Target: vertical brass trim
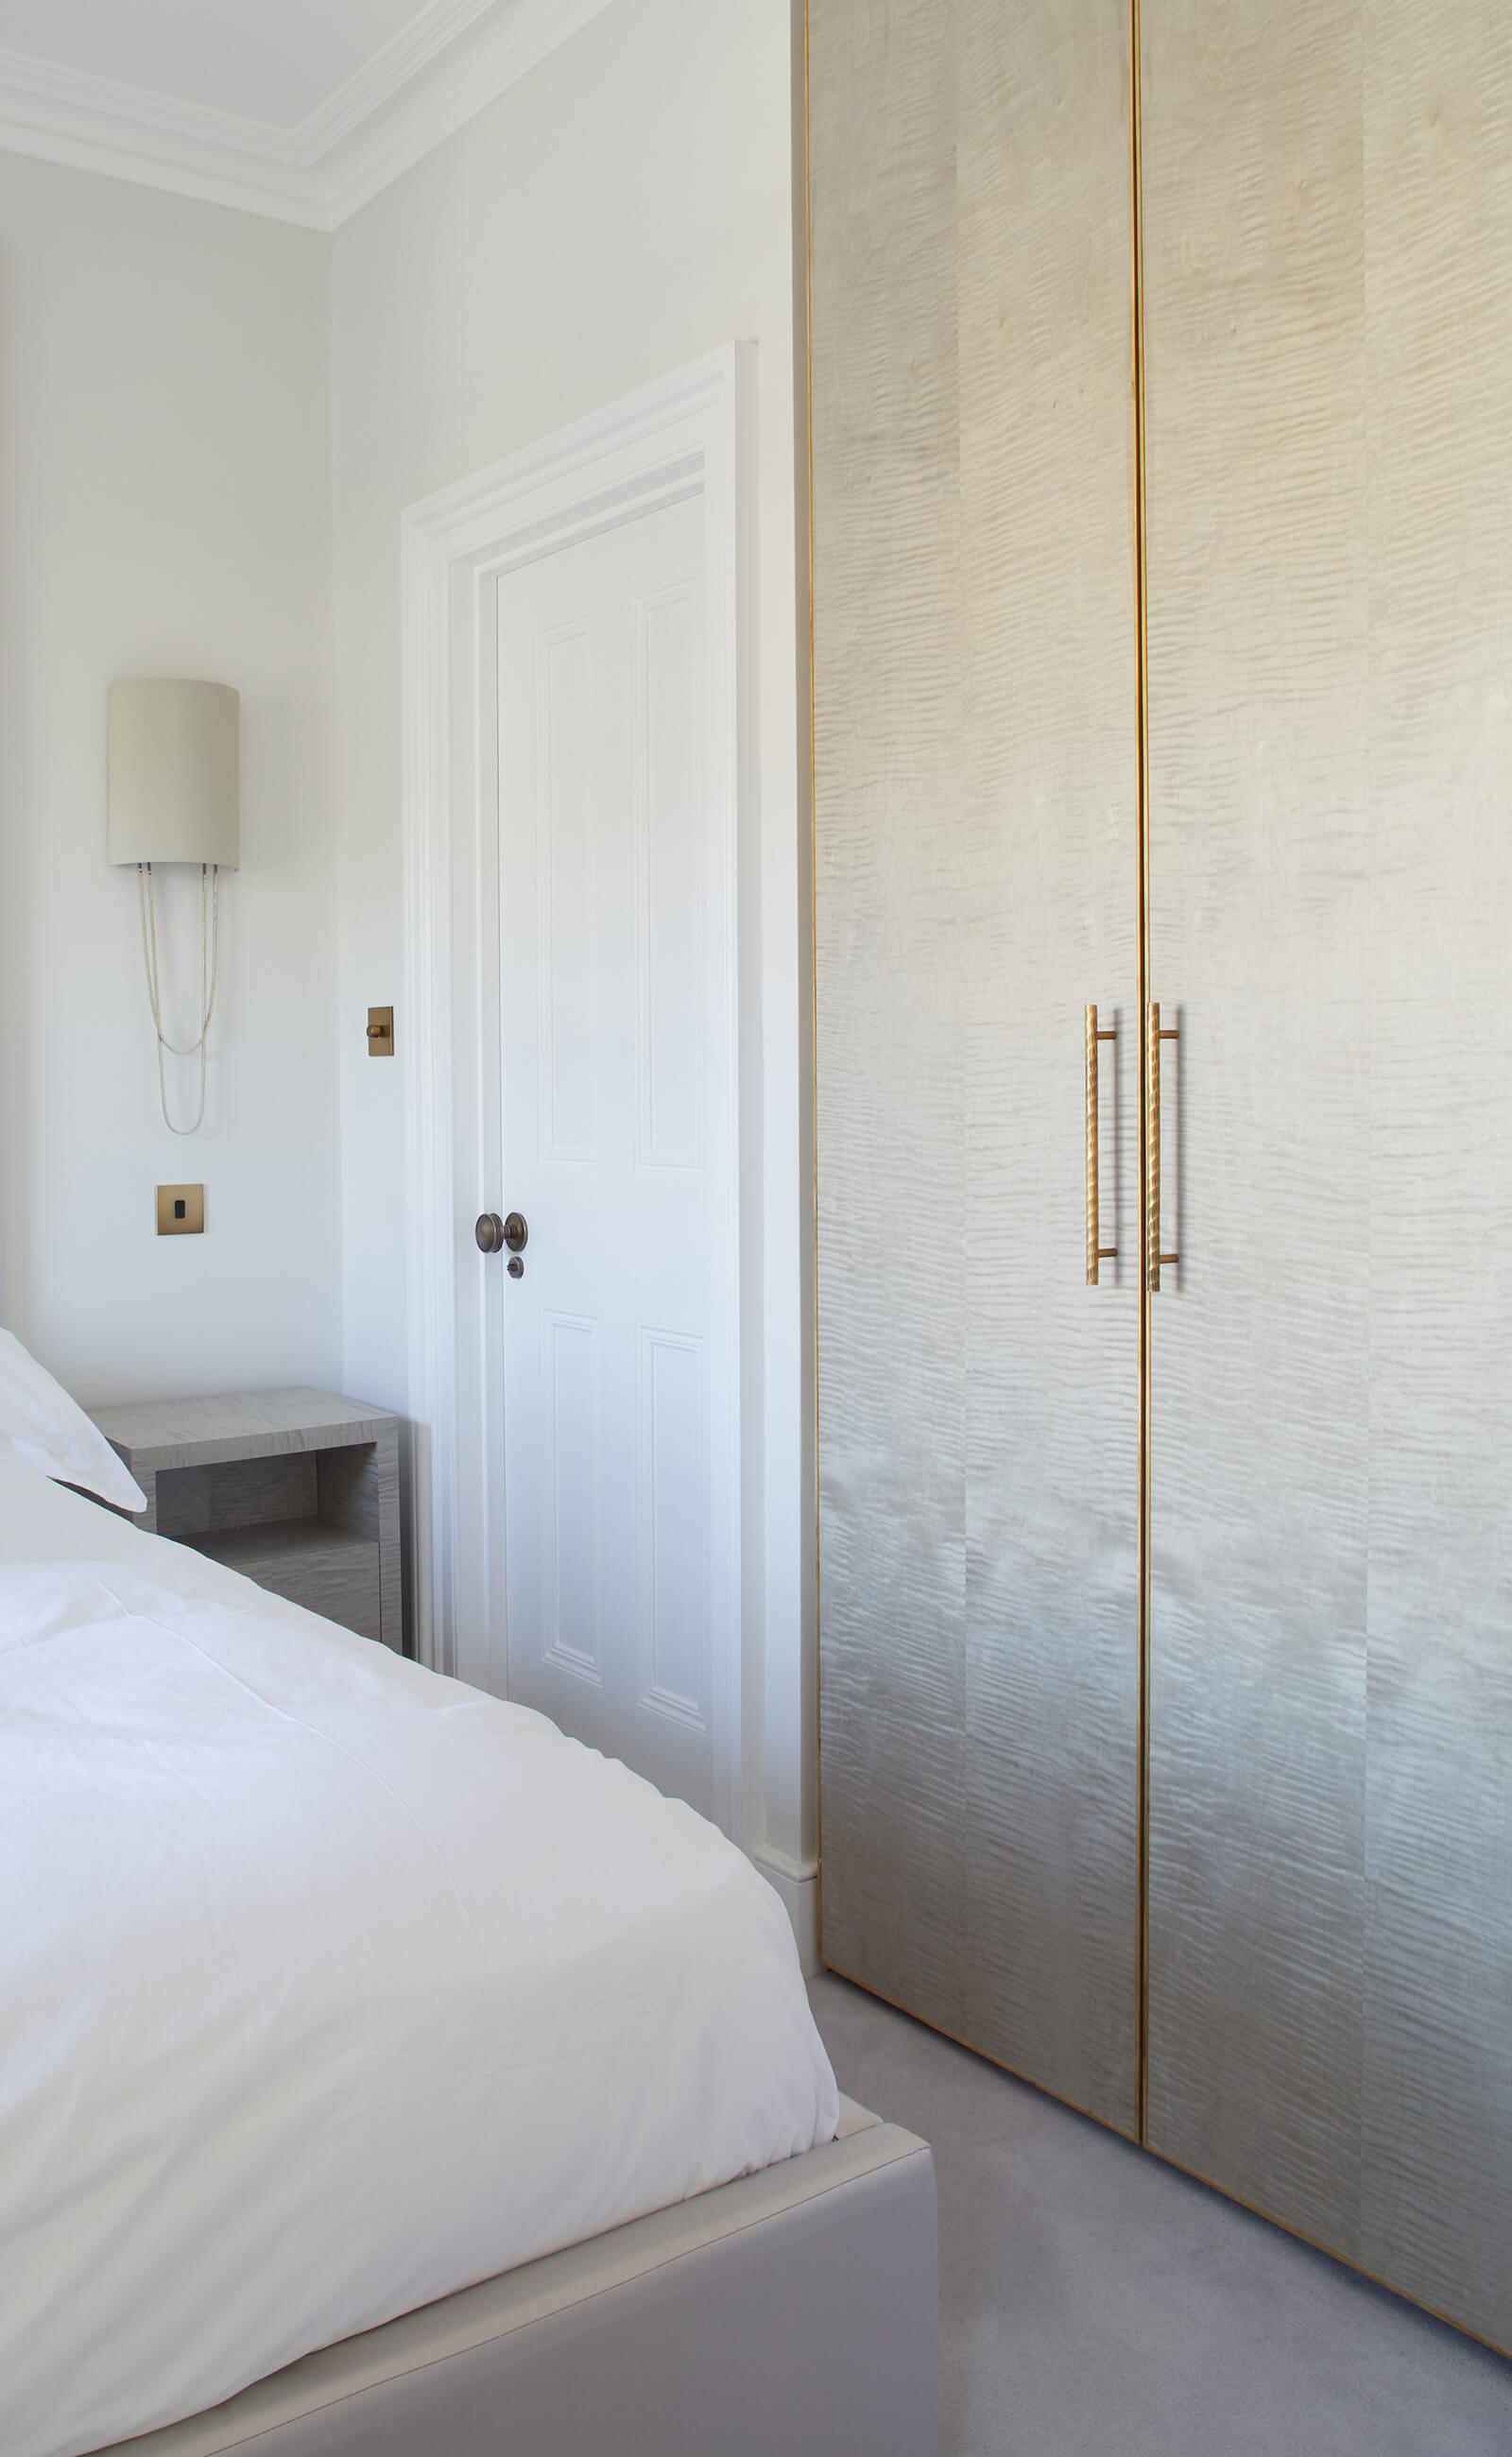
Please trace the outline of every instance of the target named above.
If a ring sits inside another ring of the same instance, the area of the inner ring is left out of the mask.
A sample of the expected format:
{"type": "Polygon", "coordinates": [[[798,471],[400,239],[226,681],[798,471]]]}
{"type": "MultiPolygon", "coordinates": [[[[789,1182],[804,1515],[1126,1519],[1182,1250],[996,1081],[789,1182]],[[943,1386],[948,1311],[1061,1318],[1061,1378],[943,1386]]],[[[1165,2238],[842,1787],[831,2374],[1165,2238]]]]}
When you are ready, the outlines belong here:
{"type": "MultiPolygon", "coordinates": [[[[1139,0],[1129,0],[1131,307],[1136,649],[1136,997],[1140,1022],[1139,1081],[1147,1084],[1150,1060],[1149,648],[1146,471],[1141,21],[1139,0]]],[[[1147,2141],[1149,2088],[1149,1957],[1150,1617],[1150,1293],[1148,1270],[1141,1270],[1138,1311],[1136,1859],[1136,1940],[1135,2137],[1147,2141]]],[[[1141,1139],[1141,1217],[1149,1214],[1149,1135],[1141,1139]]]]}
{"type": "Polygon", "coordinates": [[[802,198],[804,489],[805,527],[803,544],[807,579],[807,643],[810,990],[810,1143],[813,1279],[811,1331],[813,1344],[814,1687],[815,1854],[819,1873],[816,1889],[816,1954],[823,1966],[821,1718],[822,1645],[819,1406],[819,1269],[818,972],[817,824],[817,754],[815,653],[812,250],[812,137],[810,97],[810,0],[802,0],[802,198]]]}

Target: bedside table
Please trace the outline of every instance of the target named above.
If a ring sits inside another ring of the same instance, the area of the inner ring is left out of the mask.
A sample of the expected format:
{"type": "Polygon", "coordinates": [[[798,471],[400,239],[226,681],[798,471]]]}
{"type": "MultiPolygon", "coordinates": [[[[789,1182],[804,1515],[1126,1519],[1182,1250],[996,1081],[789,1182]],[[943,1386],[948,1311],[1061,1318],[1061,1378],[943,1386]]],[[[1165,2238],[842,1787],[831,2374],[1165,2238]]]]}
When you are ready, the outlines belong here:
{"type": "Polygon", "coordinates": [[[397,1417],[350,1400],[303,1387],[230,1395],[109,1406],[93,1412],[93,1420],[139,1483],[149,1505],[132,1523],[196,1548],[271,1590],[354,1631],[403,1652],[397,1417]]]}

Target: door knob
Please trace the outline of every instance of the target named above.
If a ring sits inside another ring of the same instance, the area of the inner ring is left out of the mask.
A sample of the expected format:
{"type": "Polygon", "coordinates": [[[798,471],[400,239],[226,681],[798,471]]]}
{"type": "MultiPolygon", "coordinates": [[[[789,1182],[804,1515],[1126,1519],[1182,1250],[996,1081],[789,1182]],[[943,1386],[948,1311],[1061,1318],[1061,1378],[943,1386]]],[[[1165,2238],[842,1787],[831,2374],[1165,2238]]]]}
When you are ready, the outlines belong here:
{"type": "Polygon", "coordinates": [[[512,1255],[518,1255],[528,1243],[528,1223],[519,1211],[511,1211],[504,1220],[491,1211],[479,1215],[475,1227],[475,1238],[480,1250],[487,1254],[496,1252],[507,1246],[512,1255]]]}

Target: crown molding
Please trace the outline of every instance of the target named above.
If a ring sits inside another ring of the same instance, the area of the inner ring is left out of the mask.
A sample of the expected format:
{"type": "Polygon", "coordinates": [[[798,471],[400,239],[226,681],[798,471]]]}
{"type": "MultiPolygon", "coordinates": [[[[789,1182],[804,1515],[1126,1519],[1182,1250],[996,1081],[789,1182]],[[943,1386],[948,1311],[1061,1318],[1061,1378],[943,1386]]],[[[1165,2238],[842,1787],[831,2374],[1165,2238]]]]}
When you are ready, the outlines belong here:
{"type": "Polygon", "coordinates": [[[126,84],[63,69],[26,54],[0,50],[0,147],[45,160],[319,228],[329,226],[323,180],[317,167],[300,160],[296,134],[126,84]]]}
{"type": "Polygon", "coordinates": [[[300,125],[294,135],[301,159],[313,165],[324,159],[364,124],[401,96],[406,87],[483,19],[497,10],[497,0],[425,0],[425,6],[300,125]]]}
{"type": "Polygon", "coordinates": [[[0,149],[321,230],[333,231],[602,11],[610,0],[428,0],[404,28],[298,127],[286,129],[0,49],[0,149]]]}
{"type": "Polygon", "coordinates": [[[611,0],[491,0],[487,11],[450,39],[390,97],[370,111],[321,160],[326,178],[327,228],[336,228],[600,14],[611,0]]]}

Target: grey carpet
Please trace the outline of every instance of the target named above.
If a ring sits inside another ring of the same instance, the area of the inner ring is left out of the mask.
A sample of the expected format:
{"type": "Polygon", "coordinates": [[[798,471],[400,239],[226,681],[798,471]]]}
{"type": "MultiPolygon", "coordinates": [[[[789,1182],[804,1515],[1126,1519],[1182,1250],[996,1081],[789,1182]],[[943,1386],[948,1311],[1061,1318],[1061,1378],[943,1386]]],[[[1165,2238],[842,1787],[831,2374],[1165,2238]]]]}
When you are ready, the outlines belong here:
{"type": "Polygon", "coordinates": [[[940,2187],[944,2457],[1508,2457],[1512,2450],[1512,2364],[830,1974],[811,1982],[811,2000],[842,2090],[932,2142],[940,2187]]]}

